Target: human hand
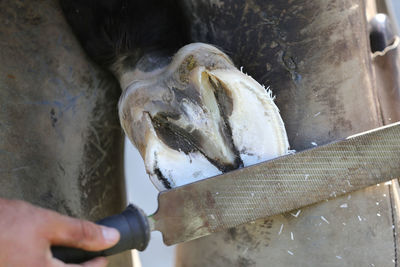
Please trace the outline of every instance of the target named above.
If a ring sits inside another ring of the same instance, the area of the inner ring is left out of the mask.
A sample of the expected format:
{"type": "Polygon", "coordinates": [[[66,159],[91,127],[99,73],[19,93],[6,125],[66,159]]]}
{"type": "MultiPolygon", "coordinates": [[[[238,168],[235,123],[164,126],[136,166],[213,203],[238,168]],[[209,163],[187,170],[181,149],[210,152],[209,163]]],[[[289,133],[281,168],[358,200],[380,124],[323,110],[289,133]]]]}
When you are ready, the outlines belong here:
{"type": "Polygon", "coordinates": [[[104,250],[116,244],[120,237],[119,232],[115,229],[102,226],[86,221],[65,216],[53,211],[34,206],[23,201],[2,199],[0,197],[0,267],[65,267],[70,266],[99,267],[103,267],[107,265],[107,259],[100,257],[79,265],[68,265],[52,257],[50,247],[54,245],[73,247],[91,251],[104,250]]]}

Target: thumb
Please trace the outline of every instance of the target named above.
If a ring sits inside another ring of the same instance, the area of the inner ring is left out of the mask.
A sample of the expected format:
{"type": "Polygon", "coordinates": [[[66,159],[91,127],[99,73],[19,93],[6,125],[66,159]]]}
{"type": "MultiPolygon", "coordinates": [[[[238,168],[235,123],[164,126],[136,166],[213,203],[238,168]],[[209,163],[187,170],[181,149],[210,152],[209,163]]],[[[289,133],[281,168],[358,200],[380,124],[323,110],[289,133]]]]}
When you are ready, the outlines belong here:
{"type": "Polygon", "coordinates": [[[87,221],[73,218],[57,214],[56,220],[51,223],[52,227],[51,228],[49,239],[52,245],[58,245],[78,248],[90,251],[94,251],[106,249],[116,244],[120,238],[120,234],[116,229],[103,226],[87,221]]]}

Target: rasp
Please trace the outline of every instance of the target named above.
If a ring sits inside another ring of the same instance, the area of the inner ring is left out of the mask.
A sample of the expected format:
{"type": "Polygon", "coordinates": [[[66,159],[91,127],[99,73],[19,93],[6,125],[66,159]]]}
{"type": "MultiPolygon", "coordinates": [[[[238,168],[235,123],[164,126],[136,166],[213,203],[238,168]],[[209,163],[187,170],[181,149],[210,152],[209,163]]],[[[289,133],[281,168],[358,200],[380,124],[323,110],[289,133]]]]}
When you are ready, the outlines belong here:
{"type": "Polygon", "coordinates": [[[106,251],[86,253],[75,249],[53,248],[53,255],[67,262],[79,262],[95,256],[112,254],[128,249],[144,250],[149,242],[149,232],[155,230],[162,232],[164,243],[170,245],[195,239],[219,231],[262,218],[296,209],[372,185],[400,177],[400,122],[349,137],[343,140],[285,156],[186,185],[158,193],[158,211],[147,218],[139,208],[131,205],[121,214],[112,216],[97,223],[119,228],[121,235],[121,240],[116,246],[106,251]]]}

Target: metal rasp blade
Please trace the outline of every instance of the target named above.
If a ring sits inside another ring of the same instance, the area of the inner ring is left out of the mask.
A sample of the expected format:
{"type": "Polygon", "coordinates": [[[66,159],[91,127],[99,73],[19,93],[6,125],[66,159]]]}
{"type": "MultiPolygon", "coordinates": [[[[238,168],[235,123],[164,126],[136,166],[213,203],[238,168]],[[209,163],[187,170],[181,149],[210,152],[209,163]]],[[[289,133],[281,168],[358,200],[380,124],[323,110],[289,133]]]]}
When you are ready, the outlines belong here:
{"type": "Polygon", "coordinates": [[[275,159],[163,192],[159,194],[159,206],[157,212],[149,217],[152,230],[161,230],[165,244],[169,245],[190,240],[261,218],[285,212],[385,181],[400,177],[400,122],[380,128],[333,143],[275,159]]]}

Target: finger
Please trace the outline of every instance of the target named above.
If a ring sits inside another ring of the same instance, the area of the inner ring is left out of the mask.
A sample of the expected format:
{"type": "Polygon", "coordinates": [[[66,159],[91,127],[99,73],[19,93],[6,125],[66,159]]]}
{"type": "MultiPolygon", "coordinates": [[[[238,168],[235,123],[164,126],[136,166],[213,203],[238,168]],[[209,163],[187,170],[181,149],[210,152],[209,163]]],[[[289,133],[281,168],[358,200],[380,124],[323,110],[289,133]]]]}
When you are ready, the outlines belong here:
{"type": "Polygon", "coordinates": [[[76,219],[54,213],[49,218],[46,231],[48,234],[48,238],[51,244],[79,248],[90,251],[102,250],[110,247],[117,243],[120,237],[119,232],[115,229],[95,224],[84,220],[76,219]]]}
{"type": "MultiPolygon", "coordinates": [[[[66,267],[67,265],[63,262],[62,261],[55,258],[51,258],[50,262],[51,263],[46,266],[53,267],[66,267]]],[[[75,267],[79,266],[80,265],[75,265],[75,267]]],[[[72,265],[68,266],[71,267],[71,266],[72,265]]],[[[72,266],[74,266],[73,264],[72,266]]]]}
{"type": "Polygon", "coordinates": [[[98,258],[93,259],[82,264],[83,267],[106,267],[108,263],[108,260],[106,258],[102,257],[98,257],[98,258]]]}

